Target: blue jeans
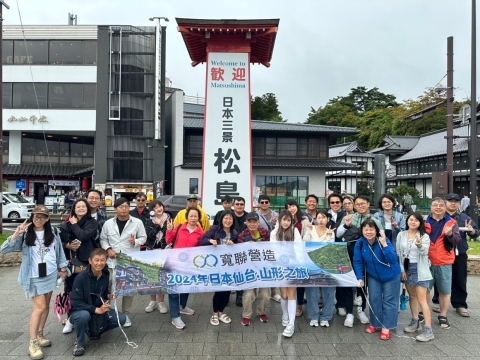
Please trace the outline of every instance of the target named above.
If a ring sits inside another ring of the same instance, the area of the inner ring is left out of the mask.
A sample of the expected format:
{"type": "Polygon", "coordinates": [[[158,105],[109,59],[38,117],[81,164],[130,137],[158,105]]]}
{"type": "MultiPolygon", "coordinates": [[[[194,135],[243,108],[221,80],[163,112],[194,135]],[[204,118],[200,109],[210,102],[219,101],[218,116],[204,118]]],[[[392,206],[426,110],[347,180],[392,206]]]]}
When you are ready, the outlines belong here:
{"type": "Polygon", "coordinates": [[[180,305],[182,309],[183,308],[187,307],[186,306],[189,294],[187,293],[185,294],[170,294],[168,295],[169,299],[170,313],[172,319],[180,317],[180,305]]]}
{"type": "MultiPolygon", "coordinates": [[[[86,310],[81,310],[77,311],[73,311],[70,316],[70,321],[75,327],[78,345],[85,347],[85,332],[87,329],[88,324],[91,318],[91,314],[86,310]]],[[[109,312],[110,317],[107,322],[107,327],[105,331],[109,331],[119,326],[116,314],[114,309],[110,309],[109,312]]],[[[123,327],[126,321],[126,316],[120,312],[118,313],[119,317],[120,323],[123,327]]]]}
{"type": "Polygon", "coordinates": [[[322,313],[319,317],[319,311],[318,302],[320,295],[320,287],[306,287],[305,290],[307,301],[307,314],[309,319],[312,320],[329,321],[332,319],[334,312],[334,297],[335,287],[322,287],[323,299],[323,308],[322,313]]]}
{"type": "Polygon", "coordinates": [[[400,274],[395,278],[387,282],[381,282],[369,276],[367,281],[369,294],[369,301],[371,306],[370,321],[371,325],[375,328],[380,328],[393,329],[397,327],[400,287],[400,274]]]}

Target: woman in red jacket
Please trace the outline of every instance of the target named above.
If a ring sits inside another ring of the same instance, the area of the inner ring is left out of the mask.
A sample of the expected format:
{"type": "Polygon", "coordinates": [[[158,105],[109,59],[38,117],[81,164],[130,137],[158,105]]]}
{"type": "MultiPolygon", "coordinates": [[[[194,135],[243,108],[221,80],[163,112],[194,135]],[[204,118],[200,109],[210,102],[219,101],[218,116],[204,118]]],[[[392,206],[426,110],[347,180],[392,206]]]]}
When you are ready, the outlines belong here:
{"type": "MultiPolygon", "coordinates": [[[[168,221],[167,226],[166,242],[168,244],[172,243],[174,249],[193,247],[199,246],[200,240],[203,237],[204,233],[200,226],[201,214],[198,208],[192,207],[187,210],[186,214],[187,222],[174,229],[173,222],[170,218],[168,221]]],[[[187,327],[181,318],[181,314],[188,315],[194,315],[194,311],[186,306],[189,293],[183,294],[169,294],[170,313],[172,320],[172,324],[178,329],[183,329],[187,327]]]]}

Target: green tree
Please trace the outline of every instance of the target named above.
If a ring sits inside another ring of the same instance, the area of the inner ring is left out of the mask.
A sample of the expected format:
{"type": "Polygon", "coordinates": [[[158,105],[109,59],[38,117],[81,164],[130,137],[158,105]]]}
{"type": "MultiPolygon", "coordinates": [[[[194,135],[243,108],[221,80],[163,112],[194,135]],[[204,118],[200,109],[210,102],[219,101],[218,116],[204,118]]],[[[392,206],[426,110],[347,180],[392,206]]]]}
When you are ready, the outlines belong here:
{"type": "Polygon", "coordinates": [[[404,195],[408,192],[414,199],[418,199],[421,195],[421,192],[414,188],[406,185],[401,185],[396,187],[392,192],[391,190],[391,195],[401,203],[401,199],[402,200],[404,195]]]}
{"type": "Polygon", "coordinates": [[[278,108],[278,102],[275,94],[271,93],[267,93],[261,96],[251,97],[251,118],[255,120],[260,120],[278,122],[284,122],[288,121],[282,118],[281,113],[278,108]]]}
{"type": "Polygon", "coordinates": [[[387,94],[380,92],[378,88],[376,87],[369,90],[363,86],[359,86],[355,88],[352,88],[350,93],[346,96],[339,96],[329,101],[329,104],[339,103],[350,108],[353,113],[359,116],[369,111],[372,111],[394,107],[399,105],[396,101],[396,97],[391,94],[387,94]]]}

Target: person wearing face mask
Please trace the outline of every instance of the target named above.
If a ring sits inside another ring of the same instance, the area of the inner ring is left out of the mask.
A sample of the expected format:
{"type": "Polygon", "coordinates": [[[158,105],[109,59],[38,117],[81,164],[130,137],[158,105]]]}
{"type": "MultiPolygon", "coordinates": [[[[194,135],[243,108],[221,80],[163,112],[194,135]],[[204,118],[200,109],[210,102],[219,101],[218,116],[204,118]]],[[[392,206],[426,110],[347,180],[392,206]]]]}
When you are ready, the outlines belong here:
{"type": "Polygon", "coordinates": [[[396,247],[396,242],[397,234],[401,231],[405,230],[406,226],[404,215],[394,210],[395,199],[391,195],[387,194],[383,194],[380,198],[378,202],[378,208],[381,209],[372,216],[379,221],[382,225],[385,230],[385,234],[387,238],[391,241],[393,246],[396,247]]]}

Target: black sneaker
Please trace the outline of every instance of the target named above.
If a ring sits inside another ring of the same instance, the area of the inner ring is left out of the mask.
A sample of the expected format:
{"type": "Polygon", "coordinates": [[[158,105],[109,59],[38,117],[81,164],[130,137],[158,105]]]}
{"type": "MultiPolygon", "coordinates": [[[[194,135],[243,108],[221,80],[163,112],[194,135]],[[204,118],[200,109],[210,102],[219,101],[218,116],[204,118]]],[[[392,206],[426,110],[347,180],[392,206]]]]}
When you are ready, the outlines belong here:
{"type": "Polygon", "coordinates": [[[79,345],[75,342],[73,350],[73,356],[80,356],[84,355],[85,350],[83,349],[85,348],[79,345]]]}
{"type": "Polygon", "coordinates": [[[236,296],[236,306],[241,307],[243,306],[242,301],[242,297],[238,296],[237,298],[236,296]]]}

